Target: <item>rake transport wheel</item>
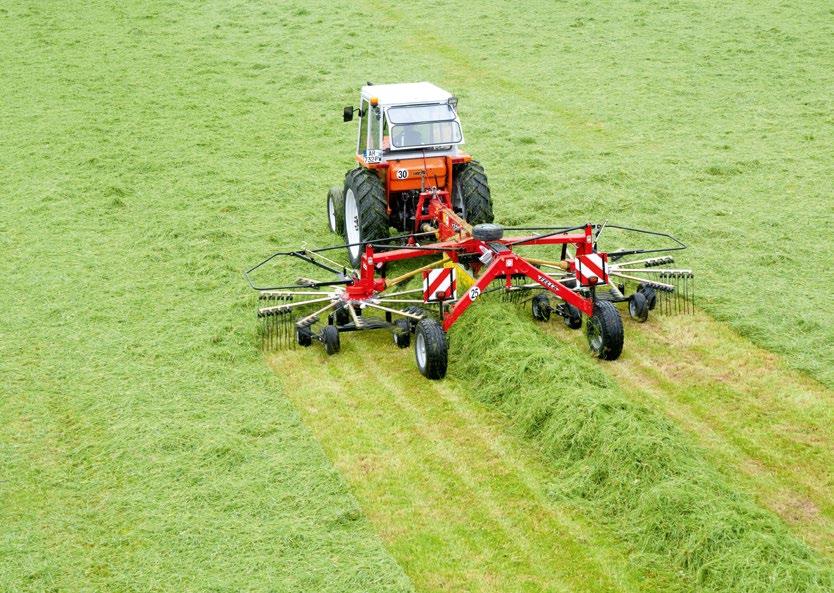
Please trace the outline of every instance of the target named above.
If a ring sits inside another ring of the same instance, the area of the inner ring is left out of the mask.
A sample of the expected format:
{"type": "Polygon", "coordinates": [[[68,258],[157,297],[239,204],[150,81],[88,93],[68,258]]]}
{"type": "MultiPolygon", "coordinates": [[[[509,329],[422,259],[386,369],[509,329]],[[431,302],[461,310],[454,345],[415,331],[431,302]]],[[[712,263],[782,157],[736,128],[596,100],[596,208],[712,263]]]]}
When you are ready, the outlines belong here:
{"type": "Polygon", "coordinates": [[[649,310],[654,310],[657,302],[656,292],[654,288],[648,285],[640,284],[637,291],[643,294],[646,298],[649,310]]]}
{"type": "Polygon", "coordinates": [[[415,353],[418,368],[421,374],[427,378],[433,380],[442,379],[446,375],[448,360],[448,345],[445,332],[439,322],[433,319],[422,319],[417,323],[415,335],[416,336],[415,353]]]}
{"type": "Polygon", "coordinates": [[[344,193],[339,187],[331,187],[328,193],[327,200],[327,207],[328,223],[330,231],[334,233],[343,234],[344,224],[344,193]]]}
{"type": "Polygon", "coordinates": [[[453,191],[455,205],[461,208],[463,216],[467,222],[473,225],[492,222],[494,218],[493,213],[493,207],[490,190],[484,169],[477,160],[456,167],[453,191]]]}
{"type": "Polygon", "coordinates": [[[344,198],[344,220],[345,236],[351,266],[358,267],[360,263],[364,247],[364,243],[388,237],[389,233],[389,226],[385,191],[381,180],[374,171],[359,168],[351,171],[346,175],[344,198]]]}
{"type": "Polygon", "coordinates": [[[591,350],[596,357],[605,360],[616,360],[621,354],[623,347],[624,335],[622,322],[619,313],[613,304],[608,301],[595,301],[593,315],[586,321],[586,333],[591,350]]]}
{"type": "Polygon", "coordinates": [[[401,349],[406,348],[410,345],[411,337],[411,326],[408,319],[402,319],[395,320],[393,334],[393,340],[396,346],[401,349]]]}
{"type": "Polygon", "coordinates": [[[535,320],[542,321],[549,321],[553,309],[550,304],[547,295],[543,294],[538,294],[531,301],[532,316],[535,320]]]}
{"type": "Polygon", "coordinates": [[[335,310],[333,314],[333,319],[336,325],[342,326],[347,324],[351,322],[352,318],[348,310],[349,305],[345,305],[340,308],[335,310]]]}
{"type": "Polygon", "coordinates": [[[633,294],[629,300],[628,307],[630,317],[640,323],[644,322],[648,319],[649,311],[649,306],[647,298],[643,292],[638,291],[633,294]]]}
{"type": "Polygon", "coordinates": [[[340,350],[340,339],[338,329],[332,325],[326,325],[321,332],[321,339],[324,344],[327,355],[332,355],[338,353],[340,350]]]}
{"type": "Polygon", "coordinates": [[[580,329],[582,325],[582,315],[579,309],[569,303],[563,303],[563,307],[562,316],[564,324],[571,329],[580,329]]]}
{"type": "Polygon", "coordinates": [[[307,347],[311,346],[312,342],[312,335],[308,327],[296,327],[296,340],[297,344],[303,347],[307,347]]]}

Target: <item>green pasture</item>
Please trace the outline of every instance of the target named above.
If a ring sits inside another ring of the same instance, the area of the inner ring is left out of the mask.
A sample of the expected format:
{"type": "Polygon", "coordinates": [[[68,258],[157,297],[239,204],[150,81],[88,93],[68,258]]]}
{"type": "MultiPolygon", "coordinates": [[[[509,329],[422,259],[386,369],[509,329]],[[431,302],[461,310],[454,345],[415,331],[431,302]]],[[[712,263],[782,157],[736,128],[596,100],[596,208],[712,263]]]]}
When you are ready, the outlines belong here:
{"type": "Polygon", "coordinates": [[[522,590],[594,590],[823,591],[830,581],[832,514],[830,471],[834,373],[834,310],[828,273],[834,258],[834,114],[834,9],[824,2],[534,2],[152,2],[136,3],[8,2],[0,6],[0,585],[2,591],[402,591],[483,590],[504,582],[522,590]],[[629,345],[660,362],[680,348],[697,364],[697,346],[629,323],[623,364],[595,366],[565,333],[534,328],[521,314],[472,309],[454,340],[449,381],[426,389],[458,407],[452,416],[424,402],[409,352],[385,353],[396,369],[373,358],[378,339],[350,335],[345,359],[330,364],[320,353],[265,360],[256,347],[253,302],[240,271],[279,247],[332,242],[324,217],[325,192],[351,167],[355,128],[339,118],[365,82],[430,80],[458,95],[468,149],[487,167],[499,223],[608,221],[672,232],[691,246],[679,261],[698,273],[698,304],[710,318],[709,366],[790,376],[784,387],[745,391],[743,378],[712,376],[708,393],[678,387],[671,372],[629,366],[629,345]],[[317,419],[309,401],[346,423],[378,408],[395,420],[413,419],[389,435],[379,417],[355,434],[317,419]],[[492,453],[499,475],[478,456],[492,441],[460,442],[459,429],[510,439],[511,456],[492,453]],[[364,482],[361,461],[375,447],[403,457],[364,482]],[[818,512],[795,519],[777,502],[798,491],[818,512]],[[353,376],[374,367],[382,394],[364,394],[353,376]],[[491,357],[465,343],[465,331],[490,332],[491,357]],[[449,470],[458,452],[473,468],[449,470]],[[514,373],[483,374],[479,361],[514,373]],[[448,497],[427,490],[426,481],[449,490],[448,497]],[[758,470],[732,476],[742,462],[758,470]]]}

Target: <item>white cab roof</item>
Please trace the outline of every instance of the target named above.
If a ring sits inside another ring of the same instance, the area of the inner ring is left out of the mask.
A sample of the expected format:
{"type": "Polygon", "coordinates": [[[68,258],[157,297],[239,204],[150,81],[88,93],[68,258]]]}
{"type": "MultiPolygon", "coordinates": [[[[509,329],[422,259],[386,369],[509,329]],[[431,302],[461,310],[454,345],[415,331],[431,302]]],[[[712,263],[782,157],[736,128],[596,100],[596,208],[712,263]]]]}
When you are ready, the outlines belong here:
{"type": "Polygon", "coordinates": [[[450,93],[428,82],[386,84],[363,86],[360,94],[364,98],[377,97],[380,105],[384,107],[392,105],[403,104],[444,102],[453,96],[450,93]]]}

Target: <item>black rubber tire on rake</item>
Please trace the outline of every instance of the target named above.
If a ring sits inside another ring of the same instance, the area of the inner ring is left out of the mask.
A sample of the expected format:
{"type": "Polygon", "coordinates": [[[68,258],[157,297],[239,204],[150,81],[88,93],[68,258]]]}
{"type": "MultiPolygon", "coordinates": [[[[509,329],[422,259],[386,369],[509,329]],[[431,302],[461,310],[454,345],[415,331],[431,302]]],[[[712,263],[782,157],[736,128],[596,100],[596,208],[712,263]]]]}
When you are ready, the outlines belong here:
{"type": "Polygon", "coordinates": [[[348,324],[352,321],[352,317],[348,309],[350,305],[346,305],[334,311],[333,315],[333,319],[336,325],[340,326],[348,324]]]}
{"type": "Polygon", "coordinates": [[[649,311],[654,310],[657,302],[657,295],[655,289],[652,287],[641,283],[638,287],[638,292],[642,293],[645,297],[647,301],[649,311]]]}
{"type": "Polygon", "coordinates": [[[476,160],[465,164],[456,166],[453,193],[462,206],[464,218],[471,224],[491,223],[494,219],[492,198],[486,174],[483,167],[476,160]]]}
{"type": "Polygon", "coordinates": [[[393,340],[396,346],[401,349],[406,348],[410,345],[411,337],[411,325],[408,318],[402,318],[396,320],[394,323],[393,336],[393,340]]]}
{"type": "Polygon", "coordinates": [[[622,320],[614,304],[608,301],[595,301],[593,315],[586,321],[586,331],[590,348],[596,357],[605,360],[616,360],[622,352],[624,339],[624,334],[622,320]]]}
{"type": "Polygon", "coordinates": [[[296,343],[303,347],[307,347],[311,346],[312,342],[312,335],[309,327],[296,327],[296,343]]]}
{"type": "Polygon", "coordinates": [[[448,362],[448,344],[446,334],[439,322],[433,319],[421,319],[416,326],[416,337],[415,356],[418,368],[423,376],[429,379],[436,380],[442,379],[446,375],[448,362]]]}
{"type": "Polygon", "coordinates": [[[563,303],[564,313],[562,316],[564,324],[571,329],[580,329],[582,325],[582,315],[579,309],[569,303],[563,303]]]}
{"type": "Polygon", "coordinates": [[[549,321],[553,309],[546,294],[540,294],[535,296],[531,300],[531,310],[533,318],[538,321],[549,321]]]}
{"type": "Polygon", "coordinates": [[[629,298],[628,307],[630,317],[640,323],[644,323],[648,319],[649,309],[648,299],[643,292],[637,291],[629,298]]]}
{"type": "MultiPolygon", "coordinates": [[[[375,172],[362,168],[351,170],[346,176],[345,185],[345,197],[349,189],[353,193],[357,209],[359,238],[359,242],[365,243],[389,237],[389,223],[385,190],[382,182],[375,172]]],[[[354,257],[349,248],[348,255],[352,266],[357,267],[360,263],[364,247],[357,250],[358,256],[354,257]]],[[[355,222],[345,219],[345,227],[355,222]]],[[[344,237],[348,236],[347,229],[344,237]]]]}
{"type": "Polygon", "coordinates": [[[340,339],[338,329],[332,325],[327,325],[322,329],[321,336],[322,341],[324,344],[326,353],[329,355],[334,355],[340,351],[340,339]]]}

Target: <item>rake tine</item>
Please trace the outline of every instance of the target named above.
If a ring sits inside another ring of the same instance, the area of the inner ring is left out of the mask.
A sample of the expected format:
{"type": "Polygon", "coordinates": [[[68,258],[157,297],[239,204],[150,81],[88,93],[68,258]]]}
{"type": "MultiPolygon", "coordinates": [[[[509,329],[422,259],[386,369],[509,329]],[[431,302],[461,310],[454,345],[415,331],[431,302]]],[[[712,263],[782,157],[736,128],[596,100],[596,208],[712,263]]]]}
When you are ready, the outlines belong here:
{"type": "Polygon", "coordinates": [[[690,275],[690,281],[692,284],[692,312],[694,315],[695,311],[695,274],[690,275]]]}
{"type": "Polygon", "coordinates": [[[672,283],[675,288],[674,296],[675,310],[676,316],[680,311],[680,300],[681,296],[680,285],[680,280],[674,272],[672,272],[672,283]]]}
{"type": "Polygon", "coordinates": [[[329,309],[333,308],[339,303],[331,302],[314,312],[310,314],[298,321],[295,325],[298,326],[312,324],[317,317],[329,309]]]}

